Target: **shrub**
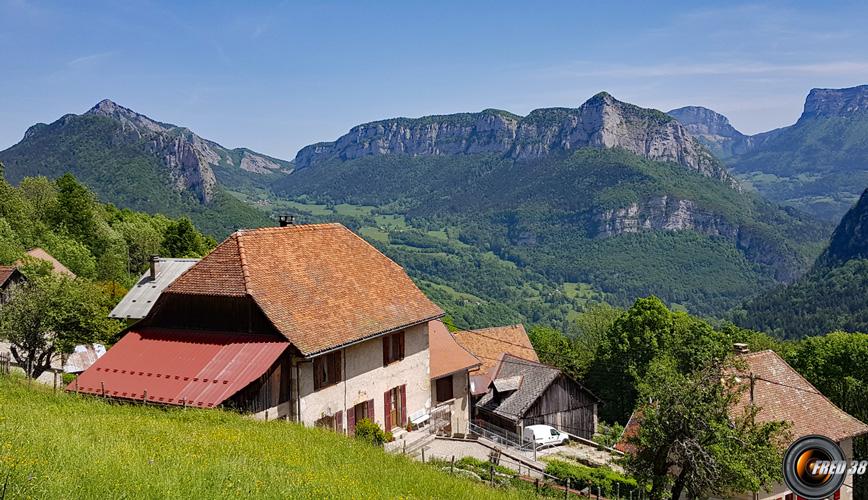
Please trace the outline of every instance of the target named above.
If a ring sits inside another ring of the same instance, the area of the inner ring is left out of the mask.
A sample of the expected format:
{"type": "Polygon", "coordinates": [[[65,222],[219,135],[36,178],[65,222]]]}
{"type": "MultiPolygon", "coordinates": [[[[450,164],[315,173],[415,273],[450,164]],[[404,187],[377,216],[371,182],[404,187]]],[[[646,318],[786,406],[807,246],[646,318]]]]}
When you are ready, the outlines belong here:
{"type": "Polygon", "coordinates": [[[374,445],[381,446],[386,442],[386,435],[376,422],[366,418],[357,422],[355,428],[355,437],[360,440],[374,445]]]}
{"type": "Polygon", "coordinates": [[[62,376],[62,381],[64,385],[68,385],[72,383],[77,377],[77,375],[76,374],[68,373],[63,373],[62,376]]]}
{"type": "Polygon", "coordinates": [[[580,489],[590,487],[596,492],[598,486],[602,495],[614,495],[620,488],[620,493],[624,495],[631,490],[638,490],[639,486],[636,480],[623,475],[607,467],[589,467],[557,460],[551,460],[546,468],[546,473],[556,476],[563,485],[569,478],[571,488],[580,489]]]}

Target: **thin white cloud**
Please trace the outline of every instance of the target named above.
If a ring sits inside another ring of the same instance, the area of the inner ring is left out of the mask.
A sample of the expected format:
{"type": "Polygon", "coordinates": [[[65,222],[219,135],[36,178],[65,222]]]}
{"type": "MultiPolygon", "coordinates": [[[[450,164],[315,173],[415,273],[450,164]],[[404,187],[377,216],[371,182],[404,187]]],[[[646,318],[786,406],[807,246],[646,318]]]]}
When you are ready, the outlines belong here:
{"type": "Polygon", "coordinates": [[[733,62],[697,64],[664,63],[652,65],[594,65],[584,63],[551,68],[541,71],[538,75],[552,77],[589,77],[634,78],[669,77],[738,75],[769,75],[778,77],[812,75],[868,76],[868,61],[831,61],[801,64],[784,64],[753,62],[733,62]]]}
{"type": "Polygon", "coordinates": [[[91,54],[75,58],[66,63],[67,67],[72,68],[78,68],[87,67],[95,64],[102,60],[109,58],[118,53],[118,51],[106,51],[108,52],[103,52],[91,54]]]}

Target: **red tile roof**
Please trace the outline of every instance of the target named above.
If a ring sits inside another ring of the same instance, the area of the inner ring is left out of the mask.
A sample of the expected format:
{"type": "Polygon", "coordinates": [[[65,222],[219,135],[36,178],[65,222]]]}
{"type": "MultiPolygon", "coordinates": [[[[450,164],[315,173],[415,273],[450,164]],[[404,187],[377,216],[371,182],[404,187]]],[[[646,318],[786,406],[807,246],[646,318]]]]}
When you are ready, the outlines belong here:
{"type": "Polygon", "coordinates": [[[227,333],[146,328],[129,332],[105,354],[68,386],[66,390],[102,395],[103,385],[107,397],[142,401],[146,391],[148,401],[167,405],[183,405],[206,408],[218,405],[261,376],[269,369],[289,344],[274,337],[227,333]]]}
{"type": "MultiPolygon", "coordinates": [[[[742,374],[747,385],[751,374],[755,377],[754,392],[754,404],[762,409],[756,417],[761,421],[788,421],[792,423],[791,431],[794,439],[808,434],[818,434],[826,436],[836,441],[868,433],[868,426],[839,408],[821,393],[776,353],[769,350],[739,356],[748,364],[742,374]]],[[[738,406],[738,412],[750,402],[750,390],[743,394],[738,406]]]]}
{"type": "MultiPolygon", "coordinates": [[[[843,411],[829,400],[774,351],[768,350],[738,356],[748,365],[737,373],[745,384],[749,384],[751,374],[755,379],[752,403],[761,408],[756,418],[759,422],[786,421],[792,424],[791,431],[793,439],[812,434],[824,435],[837,442],[868,433],[868,425],[843,411]]],[[[629,438],[638,434],[641,423],[641,411],[636,411],[631,416],[620,441],[614,448],[628,453],[635,452],[635,446],[629,442],[629,438]]],[[[732,415],[740,415],[752,399],[748,388],[732,411],[732,415]]]]}
{"type": "Polygon", "coordinates": [[[0,286],[3,286],[10,278],[15,272],[16,268],[12,266],[0,266],[0,286]]]}
{"type": "Polygon", "coordinates": [[[481,362],[458,343],[442,322],[438,320],[429,322],[430,379],[434,379],[446,376],[464,370],[480,366],[481,362]]]}
{"type": "MultiPolygon", "coordinates": [[[[74,278],[76,277],[76,275],[46,251],[42,248],[36,247],[26,252],[27,255],[38,260],[42,260],[50,263],[54,272],[58,274],[62,274],[74,278]]],[[[19,264],[23,261],[20,261],[16,264],[19,264]]]]}
{"type": "Polygon", "coordinates": [[[280,333],[306,356],[353,342],[435,319],[443,315],[443,311],[426,297],[413,283],[402,268],[362,239],[340,224],[314,224],[240,231],[236,232],[166,289],[165,294],[190,294],[236,296],[251,296],[280,333]]]}
{"type": "Polygon", "coordinates": [[[497,366],[501,356],[505,353],[530,361],[539,362],[539,359],[522,324],[456,332],[455,337],[459,344],[479,358],[482,363],[480,373],[489,374],[497,366]]]}

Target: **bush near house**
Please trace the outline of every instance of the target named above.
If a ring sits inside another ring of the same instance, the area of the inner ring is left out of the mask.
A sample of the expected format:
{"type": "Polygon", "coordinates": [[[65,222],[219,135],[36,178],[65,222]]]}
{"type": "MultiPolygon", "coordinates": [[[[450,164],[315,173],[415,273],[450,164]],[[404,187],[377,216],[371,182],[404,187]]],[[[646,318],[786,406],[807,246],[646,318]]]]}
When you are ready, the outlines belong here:
{"type": "Polygon", "coordinates": [[[305,428],[279,421],[260,422],[221,410],[189,410],[112,403],[95,398],[58,393],[37,386],[29,387],[18,377],[0,376],[0,472],[7,498],[227,498],[247,497],[262,498],[521,498],[518,491],[492,489],[483,484],[450,475],[404,457],[393,455],[327,430],[305,428]]]}
{"type": "Polygon", "coordinates": [[[636,480],[623,475],[607,467],[589,467],[558,460],[550,460],[545,473],[558,477],[563,485],[569,479],[571,488],[580,489],[590,487],[595,494],[598,488],[601,495],[608,496],[613,495],[619,492],[623,496],[628,494],[631,490],[638,491],[640,487],[636,480]]]}
{"type": "Polygon", "coordinates": [[[381,429],[377,423],[369,419],[365,418],[356,423],[354,434],[356,439],[377,446],[382,446],[387,440],[386,433],[381,429]]]}

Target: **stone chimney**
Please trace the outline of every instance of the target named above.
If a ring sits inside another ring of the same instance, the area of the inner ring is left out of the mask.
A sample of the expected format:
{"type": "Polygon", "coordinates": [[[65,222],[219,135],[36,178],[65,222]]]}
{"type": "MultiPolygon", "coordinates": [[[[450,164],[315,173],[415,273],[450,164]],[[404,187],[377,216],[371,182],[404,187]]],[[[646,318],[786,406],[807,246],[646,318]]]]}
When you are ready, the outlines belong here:
{"type": "Polygon", "coordinates": [[[750,353],[750,350],[748,344],[744,343],[734,343],[733,345],[733,349],[734,353],[738,355],[742,355],[750,353]]]}
{"type": "Polygon", "coordinates": [[[279,226],[281,227],[285,227],[296,224],[295,223],[295,216],[293,215],[282,215],[278,217],[279,226]]]}

